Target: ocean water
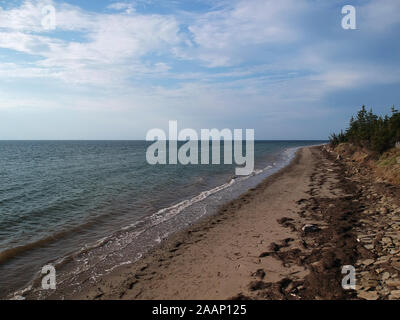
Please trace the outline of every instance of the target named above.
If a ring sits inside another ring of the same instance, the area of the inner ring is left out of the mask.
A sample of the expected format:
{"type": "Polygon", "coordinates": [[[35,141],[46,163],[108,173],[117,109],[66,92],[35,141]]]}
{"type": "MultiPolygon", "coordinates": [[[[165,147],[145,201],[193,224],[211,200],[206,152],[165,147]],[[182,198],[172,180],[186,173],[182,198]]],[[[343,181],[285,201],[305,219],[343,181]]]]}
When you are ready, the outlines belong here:
{"type": "Polygon", "coordinates": [[[297,147],[324,143],[320,141],[255,141],[255,171],[249,176],[235,177],[235,165],[149,165],[146,161],[146,150],[150,143],[143,141],[0,141],[0,297],[27,286],[38,276],[42,267],[50,262],[57,267],[57,281],[71,284],[86,277],[93,280],[119,266],[137,260],[148,250],[170,234],[194,222],[201,217],[215,212],[219,206],[255,186],[265,178],[289,163],[297,147]]]}

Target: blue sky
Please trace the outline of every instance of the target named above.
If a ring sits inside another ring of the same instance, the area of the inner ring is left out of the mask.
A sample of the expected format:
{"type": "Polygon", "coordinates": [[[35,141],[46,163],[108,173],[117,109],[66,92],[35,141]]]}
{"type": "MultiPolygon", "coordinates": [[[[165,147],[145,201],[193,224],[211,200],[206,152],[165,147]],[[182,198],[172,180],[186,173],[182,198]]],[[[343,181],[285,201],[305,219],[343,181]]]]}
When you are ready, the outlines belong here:
{"type": "Polygon", "coordinates": [[[169,120],[178,120],[179,128],[255,128],[256,139],[326,139],[330,133],[345,127],[350,117],[364,104],[380,113],[388,113],[391,105],[400,105],[400,0],[350,0],[346,1],[326,0],[192,0],[139,0],[135,1],[79,0],[60,1],[42,0],[0,0],[0,139],[144,139],[150,128],[167,128],[169,120]],[[348,3],[356,8],[357,30],[344,30],[341,26],[341,8],[348,3]],[[42,7],[53,5],[56,13],[56,28],[50,31],[42,27],[42,7]]]}

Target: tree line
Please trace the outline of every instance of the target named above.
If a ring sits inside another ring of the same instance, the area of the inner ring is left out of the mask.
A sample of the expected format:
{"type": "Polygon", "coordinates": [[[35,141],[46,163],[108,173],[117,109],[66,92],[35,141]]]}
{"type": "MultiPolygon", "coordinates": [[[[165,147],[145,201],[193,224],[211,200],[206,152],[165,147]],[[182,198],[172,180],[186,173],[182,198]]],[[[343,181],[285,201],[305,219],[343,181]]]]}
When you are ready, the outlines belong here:
{"type": "Polygon", "coordinates": [[[331,146],[336,146],[341,143],[348,142],[358,146],[363,147],[381,154],[385,151],[395,146],[396,142],[400,142],[400,112],[393,106],[391,109],[391,115],[379,116],[373,113],[371,108],[368,112],[364,104],[356,116],[351,118],[349,126],[344,132],[342,130],[339,134],[332,133],[329,138],[331,146]]]}

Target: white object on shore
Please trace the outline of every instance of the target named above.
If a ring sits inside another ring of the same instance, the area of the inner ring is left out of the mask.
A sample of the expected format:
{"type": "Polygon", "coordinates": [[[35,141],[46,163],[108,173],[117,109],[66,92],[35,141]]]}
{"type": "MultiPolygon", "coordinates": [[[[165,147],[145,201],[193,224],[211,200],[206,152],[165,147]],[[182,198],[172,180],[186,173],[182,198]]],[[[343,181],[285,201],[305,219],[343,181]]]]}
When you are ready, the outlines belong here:
{"type": "Polygon", "coordinates": [[[321,230],[317,225],[313,224],[307,224],[303,226],[302,229],[303,232],[306,233],[316,232],[321,230]]]}
{"type": "Polygon", "coordinates": [[[395,147],[398,149],[400,149],[400,141],[398,141],[395,143],[395,147]]]}

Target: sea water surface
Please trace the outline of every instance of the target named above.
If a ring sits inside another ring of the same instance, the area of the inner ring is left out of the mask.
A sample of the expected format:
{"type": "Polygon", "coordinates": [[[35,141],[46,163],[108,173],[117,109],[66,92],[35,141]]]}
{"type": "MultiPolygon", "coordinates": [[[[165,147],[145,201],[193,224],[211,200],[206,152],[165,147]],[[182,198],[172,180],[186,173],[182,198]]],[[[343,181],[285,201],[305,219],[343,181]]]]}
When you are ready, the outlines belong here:
{"type": "Polygon", "coordinates": [[[218,207],[257,185],[263,179],[288,164],[299,146],[322,144],[324,141],[255,141],[255,171],[249,176],[235,177],[235,165],[149,165],[146,161],[146,149],[151,143],[143,141],[0,141],[0,297],[25,287],[39,274],[43,266],[50,263],[56,266],[58,282],[76,281],[83,273],[94,279],[120,265],[130,263],[138,259],[148,250],[170,234],[194,222],[201,217],[216,212],[218,207]]]}

